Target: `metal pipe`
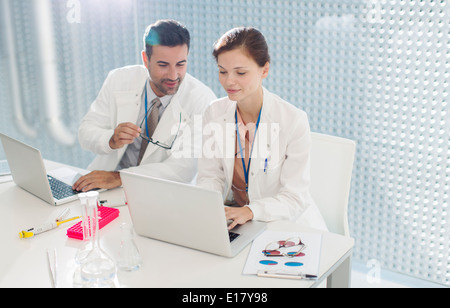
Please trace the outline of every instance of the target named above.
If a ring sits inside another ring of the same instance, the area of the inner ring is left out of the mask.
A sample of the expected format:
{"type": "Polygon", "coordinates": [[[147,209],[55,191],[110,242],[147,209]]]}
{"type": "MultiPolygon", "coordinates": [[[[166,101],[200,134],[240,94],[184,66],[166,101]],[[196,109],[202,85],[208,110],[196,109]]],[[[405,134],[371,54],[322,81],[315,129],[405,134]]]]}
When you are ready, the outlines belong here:
{"type": "Polygon", "coordinates": [[[59,84],[58,63],[56,53],[56,45],[54,39],[54,30],[52,14],[52,7],[51,0],[34,0],[34,8],[38,43],[40,52],[39,53],[44,94],[45,112],[45,118],[48,130],[53,139],[59,143],[65,145],[70,146],[74,145],[76,139],[75,135],[71,133],[63,122],[61,116],[61,100],[59,84]]]}
{"type": "Polygon", "coordinates": [[[6,48],[9,59],[8,63],[9,67],[9,77],[11,84],[12,101],[14,108],[14,112],[15,124],[22,133],[28,137],[35,138],[37,137],[37,132],[35,128],[29,125],[23,113],[22,104],[22,98],[20,88],[20,84],[17,59],[16,56],[16,49],[14,27],[11,17],[13,13],[10,6],[10,0],[3,0],[0,1],[3,14],[3,18],[5,21],[5,28],[6,48]]]}

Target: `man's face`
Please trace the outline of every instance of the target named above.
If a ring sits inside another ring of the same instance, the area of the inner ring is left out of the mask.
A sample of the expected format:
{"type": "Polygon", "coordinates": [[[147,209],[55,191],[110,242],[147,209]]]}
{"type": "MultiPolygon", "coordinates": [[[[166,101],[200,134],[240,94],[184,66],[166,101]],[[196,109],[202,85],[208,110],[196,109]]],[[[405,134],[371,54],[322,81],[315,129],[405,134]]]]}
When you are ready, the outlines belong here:
{"type": "Polygon", "coordinates": [[[149,60],[144,50],[142,54],[145,66],[146,66],[149,72],[151,79],[150,83],[153,91],[159,97],[167,95],[174,95],[178,90],[185,76],[187,69],[188,46],[186,44],[173,47],[163,46],[154,46],[152,49],[152,54],[149,60]]]}

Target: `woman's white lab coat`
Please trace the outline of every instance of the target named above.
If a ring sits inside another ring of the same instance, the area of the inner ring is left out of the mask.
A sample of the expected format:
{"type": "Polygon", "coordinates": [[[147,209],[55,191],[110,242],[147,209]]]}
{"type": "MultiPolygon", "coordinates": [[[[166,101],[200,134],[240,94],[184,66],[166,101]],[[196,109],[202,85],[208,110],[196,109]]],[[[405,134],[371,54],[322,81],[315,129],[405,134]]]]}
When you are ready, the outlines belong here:
{"type": "MultiPolygon", "coordinates": [[[[170,144],[173,140],[180,122],[180,112],[182,122],[180,132],[171,151],[149,143],[140,166],[129,168],[129,171],[182,182],[190,182],[197,173],[197,161],[194,154],[194,143],[189,141],[197,135],[201,136],[200,129],[194,129],[194,121],[197,116],[199,122],[204,111],[216,97],[212,90],[187,73],[178,91],[173,97],[163,114],[153,135],[154,140],[170,144]],[[182,147],[187,144],[188,149],[182,147]],[[189,142],[184,142],[186,137],[189,142]]],[[[91,106],[89,111],[83,119],[79,129],[79,140],[82,147],[98,155],[89,166],[88,170],[95,170],[114,171],[119,163],[127,148],[127,146],[115,151],[109,147],[109,141],[117,125],[127,122],[136,123],[142,103],[142,96],[146,82],[150,78],[147,69],[143,66],[129,66],[114,70],[108,75],[98,96],[91,106]]]]}
{"type": "MultiPolygon", "coordinates": [[[[309,192],[310,178],[310,153],[311,141],[309,124],[306,113],[264,89],[264,97],[260,123],[254,143],[249,175],[249,189],[248,193],[250,202],[248,206],[252,211],[255,219],[260,221],[289,220],[318,229],[327,230],[326,225],[309,192]]],[[[236,103],[226,97],[213,102],[204,115],[203,148],[203,158],[199,160],[199,172],[197,182],[199,186],[223,192],[225,204],[232,199],[232,186],[236,149],[236,132],[235,119],[236,103]]]]}

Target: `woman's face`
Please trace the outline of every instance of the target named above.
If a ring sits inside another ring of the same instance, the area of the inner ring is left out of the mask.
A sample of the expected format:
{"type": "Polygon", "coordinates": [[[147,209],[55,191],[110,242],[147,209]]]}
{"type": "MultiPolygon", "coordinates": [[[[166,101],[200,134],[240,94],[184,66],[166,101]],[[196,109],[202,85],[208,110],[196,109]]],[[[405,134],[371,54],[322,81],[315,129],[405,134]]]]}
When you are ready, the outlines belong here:
{"type": "Polygon", "coordinates": [[[223,52],[218,56],[219,80],[221,84],[227,93],[230,100],[244,103],[247,101],[251,102],[261,94],[262,83],[263,79],[267,77],[269,69],[269,62],[264,67],[260,67],[251,56],[250,56],[242,49],[234,49],[234,50],[223,52]]]}

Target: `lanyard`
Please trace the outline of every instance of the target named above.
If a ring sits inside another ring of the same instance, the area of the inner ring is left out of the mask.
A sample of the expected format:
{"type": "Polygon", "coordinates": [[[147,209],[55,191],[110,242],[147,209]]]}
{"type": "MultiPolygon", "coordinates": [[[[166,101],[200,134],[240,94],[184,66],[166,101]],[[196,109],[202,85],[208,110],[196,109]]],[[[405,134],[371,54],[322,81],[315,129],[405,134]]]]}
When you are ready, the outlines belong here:
{"type": "Polygon", "coordinates": [[[250,154],[248,165],[246,168],[245,163],[245,158],[244,160],[245,155],[244,155],[241,143],[239,130],[238,125],[237,108],[235,113],[236,129],[239,146],[244,173],[246,186],[246,192],[248,193],[249,173],[250,166],[254,143],[255,143],[256,134],[258,129],[261,117],[262,108],[261,108],[256,125],[255,133],[251,150],[249,154],[250,154]]]}
{"type": "Polygon", "coordinates": [[[147,89],[147,83],[146,81],[145,88],[145,120],[146,134],[148,138],[150,138],[149,134],[148,125],[148,106],[147,89]]]}

